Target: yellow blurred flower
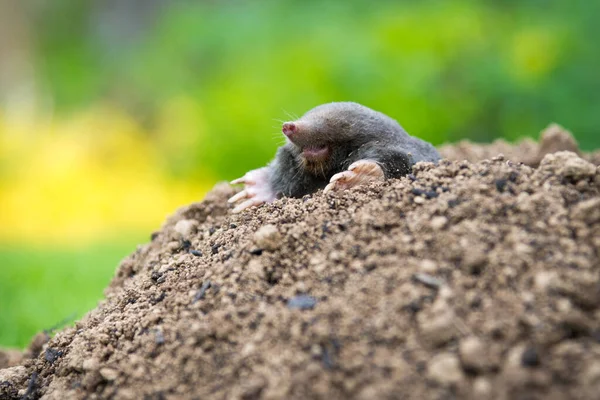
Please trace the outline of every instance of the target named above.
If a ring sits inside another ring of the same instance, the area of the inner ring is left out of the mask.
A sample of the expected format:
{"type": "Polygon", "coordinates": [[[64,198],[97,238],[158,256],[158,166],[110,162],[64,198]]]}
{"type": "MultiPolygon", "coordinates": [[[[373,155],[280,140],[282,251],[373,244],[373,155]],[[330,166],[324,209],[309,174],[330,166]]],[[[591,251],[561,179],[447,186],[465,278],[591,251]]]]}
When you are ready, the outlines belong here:
{"type": "MultiPolygon", "coordinates": [[[[83,242],[102,236],[115,236],[124,231],[148,231],[158,228],[166,215],[179,206],[199,200],[214,181],[210,171],[203,175],[202,181],[176,180],[166,172],[165,140],[155,140],[130,117],[108,107],[97,107],[67,119],[23,121],[6,121],[0,118],[0,241],[55,242],[83,242]]],[[[181,125],[175,125],[171,143],[178,143],[183,136],[177,136],[176,129],[185,130],[181,125]]],[[[166,112],[176,115],[181,107],[169,106],[171,111],[166,112]]],[[[189,108],[189,103],[182,102],[183,108],[189,108]]]]}

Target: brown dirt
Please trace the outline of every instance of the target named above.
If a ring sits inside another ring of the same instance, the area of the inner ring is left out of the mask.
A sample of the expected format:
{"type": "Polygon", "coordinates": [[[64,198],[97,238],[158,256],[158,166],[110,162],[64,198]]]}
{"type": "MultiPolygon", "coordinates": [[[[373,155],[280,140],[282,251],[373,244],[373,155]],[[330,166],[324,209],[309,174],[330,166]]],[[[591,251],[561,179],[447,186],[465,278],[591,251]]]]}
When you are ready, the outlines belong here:
{"type": "MultiPolygon", "coordinates": [[[[542,155],[572,144],[563,131],[537,145],[529,141],[512,147],[502,143],[485,146],[463,144],[441,148],[446,157],[473,161],[442,161],[439,166],[419,163],[408,177],[325,196],[320,193],[300,199],[285,199],[235,216],[228,212],[226,200],[234,191],[229,185],[218,185],[204,201],[179,210],[152,239],[122,262],[100,305],[71,328],[66,328],[45,344],[41,338],[19,365],[0,370],[0,398],[89,399],[290,399],[294,398],[421,399],[597,399],[600,387],[600,168],[570,152],[542,155]],[[506,158],[496,156],[500,147],[506,158]]],[[[4,352],[5,365],[17,363],[15,354],[4,352]]],[[[584,157],[598,161],[598,154],[584,157]]]]}

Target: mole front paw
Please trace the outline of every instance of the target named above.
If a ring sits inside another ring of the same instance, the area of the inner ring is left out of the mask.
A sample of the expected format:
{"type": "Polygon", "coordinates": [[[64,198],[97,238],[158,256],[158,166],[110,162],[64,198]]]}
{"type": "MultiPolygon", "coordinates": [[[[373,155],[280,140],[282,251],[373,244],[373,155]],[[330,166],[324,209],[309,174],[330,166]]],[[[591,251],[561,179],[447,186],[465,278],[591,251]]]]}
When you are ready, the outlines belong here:
{"type": "Polygon", "coordinates": [[[271,187],[269,181],[269,171],[268,167],[250,171],[241,178],[239,178],[231,182],[231,184],[244,184],[244,190],[231,197],[228,201],[230,203],[239,203],[231,212],[238,213],[249,207],[256,206],[266,203],[270,203],[276,199],[276,194],[271,187]]]}
{"type": "Polygon", "coordinates": [[[374,181],[384,181],[384,174],[382,168],[375,161],[365,160],[359,160],[349,166],[348,170],[333,175],[329,184],[324,188],[324,193],[337,190],[345,190],[355,186],[374,181]]]}

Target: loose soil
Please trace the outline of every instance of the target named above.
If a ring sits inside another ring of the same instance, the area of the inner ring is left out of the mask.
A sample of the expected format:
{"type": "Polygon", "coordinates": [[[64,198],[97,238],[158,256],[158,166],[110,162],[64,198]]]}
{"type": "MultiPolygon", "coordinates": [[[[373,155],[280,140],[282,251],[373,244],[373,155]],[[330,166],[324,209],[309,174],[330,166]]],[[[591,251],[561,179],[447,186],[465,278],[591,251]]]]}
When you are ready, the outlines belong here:
{"type": "Polygon", "coordinates": [[[418,164],[410,176],[334,194],[319,193],[299,199],[285,199],[238,214],[230,214],[226,199],[236,191],[227,184],[218,185],[202,202],[180,209],[151,239],[122,262],[100,305],[73,326],[59,332],[51,339],[40,333],[25,354],[0,351],[0,399],[397,399],[597,399],[600,392],[600,172],[600,153],[579,156],[576,143],[568,133],[554,125],[545,132],[539,144],[527,141],[513,146],[500,141],[490,145],[459,144],[440,148],[446,159],[438,164],[418,164]]]}

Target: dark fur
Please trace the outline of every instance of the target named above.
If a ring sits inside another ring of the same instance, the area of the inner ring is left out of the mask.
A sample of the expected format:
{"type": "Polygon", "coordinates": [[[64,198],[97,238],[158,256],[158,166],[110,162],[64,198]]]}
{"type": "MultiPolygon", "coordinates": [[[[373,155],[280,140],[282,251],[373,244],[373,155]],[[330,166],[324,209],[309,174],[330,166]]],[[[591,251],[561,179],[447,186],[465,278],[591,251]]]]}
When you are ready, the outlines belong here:
{"type": "Polygon", "coordinates": [[[350,102],[322,104],[309,111],[297,122],[307,129],[295,140],[297,144],[289,142],[278,149],[275,159],[270,164],[270,183],[279,196],[300,197],[314,192],[325,187],[334,174],[345,170],[354,162],[360,160],[375,160],[382,168],[386,178],[396,178],[408,174],[415,163],[421,161],[437,162],[441,157],[436,149],[430,144],[407,134],[397,122],[384,114],[377,112],[359,104],[350,102]],[[326,160],[318,165],[311,165],[309,169],[302,157],[302,147],[329,145],[330,153],[326,160]]]}

